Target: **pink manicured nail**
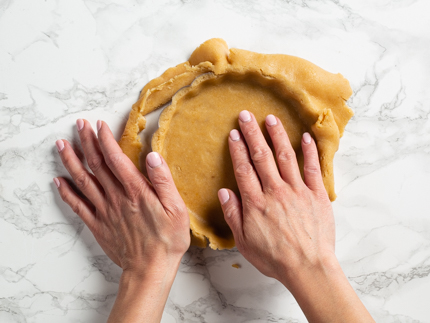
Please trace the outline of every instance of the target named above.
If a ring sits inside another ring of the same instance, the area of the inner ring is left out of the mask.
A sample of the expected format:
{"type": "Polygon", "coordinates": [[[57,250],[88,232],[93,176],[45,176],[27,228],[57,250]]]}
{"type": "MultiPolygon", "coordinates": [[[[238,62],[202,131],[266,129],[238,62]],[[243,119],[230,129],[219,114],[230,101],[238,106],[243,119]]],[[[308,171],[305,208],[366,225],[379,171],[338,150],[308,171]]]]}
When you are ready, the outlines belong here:
{"type": "Polygon", "coordinates": [[[228,190],[227,190],[223,188],[218,191],[218,195],[221,205],[224,205],[229,199],[230,198],[228,190]]]}
{"type": "Polygon", "coordinates": [[[273,126],[277,124],[277,120],[275,116],[271,114],[266,117],[266,122],[268,126],[273,126]]]}
{"type": "Polygon", "coordinates": [[[250,121],[251,120],[251,116],[249,112],[246,110],[244,110],[240,112],[239,117],[240,120],[245,123],[250,121]]]}
{"type": "Polygon", "coordinates": [[[310,144],[312,139],[309,133],[305,132],[303,135],[303,140],[305,144],[310,144]]]}
{"type": "Polygon", "coordinates": [[[234,129],[230,131],[230,139],[233,141],[238,141],[240,138],[240,134],[238,130],[234,129]]]}
{"type": "Polygon", "coordinates": [[[98,131],[100,130],[102,125],[102,121],[100,120],[98,120],[96,124],[97,128],[97,132],[98,131]]]}
{"type": "Polygon", "coordinates": [[[61,140],[57,140],[56,143],[57,148],[58,152],[61,152],[64,148],[64,142],[60,139],[61,140]]]}
{"type": "Polygon", "coordinates": [[[84,126],[84,121],[81,119],[77,119],[76,124],[78,132],[82,130],[84,126]]]}
{"type": "Polygon", "coordinates": [[[147,160],[148,164],[151,168],[155,168],[161,165],[162,163],[160,156],[157,152],[152,152],[147,155],[147,160]]]}
{"type": "Polygon", "coordinates": [[[58,189],[60,186],[60,182],[57,178],[53,178],[53,180],[57,187],[58,189]]]}

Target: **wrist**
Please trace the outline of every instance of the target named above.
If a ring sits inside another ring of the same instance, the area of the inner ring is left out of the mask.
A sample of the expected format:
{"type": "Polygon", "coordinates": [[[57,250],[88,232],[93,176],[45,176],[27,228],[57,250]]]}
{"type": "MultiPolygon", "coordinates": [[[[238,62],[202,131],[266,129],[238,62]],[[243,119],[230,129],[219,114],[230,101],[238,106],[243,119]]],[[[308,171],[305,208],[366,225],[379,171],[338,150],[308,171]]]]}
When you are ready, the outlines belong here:
{"type": "Polygon", "coordinates": [[[149,262],[142,266],[131,266],[124,269],[120,279],[118,293],[116,301],[108,322],[159,322],[169,293],[179,267],[180,259],[166,258],[164,260],[155,262],[149,262]]]}
{"type": "Polygon", "coordinates": [[[332,252],[326,252],[324,253],[320,253],[311,261],[307,260],[292,266],[290,264],[283,266],[284,274],[280,280],[282,284],[288,288],[293,293],[294,289],[302,287],[304,283],[308,283],[315,280],[330,280],[333,278],[345,277],[338,261],[334,253],[332,252]]]}
{"type": "Polygon", "coordinates": [[[181,258],[171,256],[173,257],[163,257],[155,258],[150,261],[143,261],[132,264],[123,268],[123,272],[121,277],[134,281],[155,280],[165,280],[170,278],[174,279],[175,276],[180,264],[181,258]]]}
{"type": "Polygon", "coordinates": [[[281,281],[290,291],[297,301],[307,318],[309,322],[375,322],[361,302],[354,290],[351,286],[333,252],[332,253],[319,257],[320,261],[315,262],[298,270],[285,275],[285,279],[281,281]]]}
{"type": "Polygon", "coordinates": [[[119,284],[119,294],[128,295],[133,298],[135,302],[139,302],[139,299],[145,299],[148,295],[152,295],[151,299],[157,302],[157,298],[165,302],[170,291],[172,285],[176,276],[180,261],[167,261],[167,258],[165,262],[151,263],[144,267],[128,268],[124,270],[121,276],[119,284]]]}

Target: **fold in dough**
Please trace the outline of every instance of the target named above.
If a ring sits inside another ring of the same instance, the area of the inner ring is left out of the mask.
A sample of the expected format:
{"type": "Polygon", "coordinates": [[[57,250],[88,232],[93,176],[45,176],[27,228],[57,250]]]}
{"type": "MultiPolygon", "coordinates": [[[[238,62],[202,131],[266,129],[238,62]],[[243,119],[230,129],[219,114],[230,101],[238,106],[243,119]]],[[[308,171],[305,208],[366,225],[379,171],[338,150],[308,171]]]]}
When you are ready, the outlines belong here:
{"type": "Polygon", "coordinates": [[[223,39],[210,39],[196,49],[188,61],[169,69],[159,77],[152,80],[143,89],[139,99],[133,106],[123,134],[119,143],[123,151],[140,170],[139,157],[142,147],[138,134],[144,129],[146,124],[145,115],[172,101],[160,116],[159,127],[152,139],[152,150],[160,153],[169,165],[176,185],[188,208],[191,226],[192,244],[205,247],[208,239],[211,249],[233,248],[234,244],[233,236],[224,219],[217,195],[218,188],[227,187],[239,194],[228,149],[228,135],[230,130],[238,127],[237,116],[245,108],[254,114],[266,138],[271,145],[264,125],[267,114],[274,114],[281,120],[288,133],[302,172],[303,160],[300,143],[303,132],[309,131],[317,143],[324,185],[331,201],[335,200],[333,169],[333,159],[345,127],[354,113],[345,103],[352,93],[349,83],[342,75],[330,73],[303,59],[286,55],[262,54],[236,49],[229,49],[223,39]]]}

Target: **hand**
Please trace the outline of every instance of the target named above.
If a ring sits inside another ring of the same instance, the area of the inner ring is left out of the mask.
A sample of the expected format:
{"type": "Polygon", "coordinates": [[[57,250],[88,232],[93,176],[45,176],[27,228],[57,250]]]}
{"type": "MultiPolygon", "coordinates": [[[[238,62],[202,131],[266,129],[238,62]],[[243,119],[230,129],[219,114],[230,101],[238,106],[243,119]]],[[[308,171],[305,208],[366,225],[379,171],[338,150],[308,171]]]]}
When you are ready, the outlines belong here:
{"type": "Polygon", "coordinates": [[[175,186],[167,165],[159,154],[153,153],[147,157],[147,168],[152,187],[119,147],[106,123],[98,121],[98,139],[87,120],[78,119],[77,126],[85,157],[94,175],[89,173],[78,158],[67,140],[58,140],[56,144],[63,163],[79,190],[87,197],[88,202],[81,198],[63,178],[57,178],[61,197],[83,220],[105,252],[112,260],[125,271],[143,272],[153,265],[159,266],[171,260],[179,261],[190,245],[189,219],[186,207],[175,186]]]}
{"type": "Polygon", "coordinates": [[[275,149],[279,172],[274,157],[253,115],[247,111],[242,111],[239,116],[239,123],[244,139],[237,130],[231,130],[228,142],[236,179],[241,196],[241,202],[232,190],[221,189],[218,194],[226,220],[232,230],[238,250],[259,270],[265,275],[278,279],[291,291],[310,322],[374,322],[348,282],[335,256],[335,226],[331,204],[323,184],[316,145],[309,133],[303,134],[301,144],[304,157],[304,181],[302,180],[295,153],[280,120],[272,115],[266,117],[266,126],[275,149]]]}
{"type": "Polygon", "coordinates": [[[231,190],[224,190],[219,193],[226,220],[232,229],[238,250],[258,269],[264,274],[279,280],[299,268],[315,266],[324,259],[334,256],[335,230],[332,207],[322,181],[316,145],[308,133],[303,134],[302,147],[304,158],[304,183],[301,177],[296,157],[285,130],[279,119],[271,115],[266,118],[266,126],[276,152],[279,170],[276,165],[274,157],[253,115],[246,111],[241,111],[239,118],[239,122],[246,144],[237,130],[232,130],[229,139],[229,146],[237,182],[242,198],[241,202],[231,190]]]}
{"type": "Polygon", "coordinates": [[[162,312],[182,256],[190,245],[189,220],[187,209],[175,186],[169,169],[165,161],[159,154],[154,152],[147,155],[146,164],[151,185],[119,147],[107,125],[101,121],[97,122],[98,138],[87,121],[78,119],[77,126],[85,157],[94,175],[88,172],[76,155],[71,146],[66,140],[58,140],[56,144],[63,163],[78,188],[85,196],[87,200],[80,197],[62,177],[54,179],[63,200],[81,217],[105,252],[112,260],[123,269],[117,298],[108,322],[153,322],[160,321],[162,312]]]}

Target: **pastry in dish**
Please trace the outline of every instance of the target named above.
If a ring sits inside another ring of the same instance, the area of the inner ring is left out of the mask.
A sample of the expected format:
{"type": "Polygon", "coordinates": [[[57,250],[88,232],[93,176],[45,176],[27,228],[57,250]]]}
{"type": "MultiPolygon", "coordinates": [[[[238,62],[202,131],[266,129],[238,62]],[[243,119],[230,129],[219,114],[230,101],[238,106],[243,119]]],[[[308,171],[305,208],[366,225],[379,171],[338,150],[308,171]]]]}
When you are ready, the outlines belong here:
{"type": "Polygon", "coordinates": [[[216,249],[230,248],[234,246],[233,236],[224,219],[217,195],[219,188],[227,187],[239,194],[228,149],[228,137],[230,129],[239,128],[237,119],[240,111],[246,109],[254,114],[266,138],[271,143],[264,125],[267,114],[274,114],[282,121],[297,155],[299,166],[304,165],[300,144],[302,134],[307,131],[314,137],[318,148],[324,185],[331,200],[335,199],[333,171],[333,158],[346,125],[353,114],[345,102],[352,93],[348,81],[339,74],[332,74],[303,59],[285,55],[260,54],[238,49],[229,49],[223,39],[210,39],[195,50],[188,61],[168,70],[159,77],[149,82],[142,91],[139,99],[132,109],[120,143],[121,147],[139,169],[139,157],[142,147],[138,134],[146,127],[145,115],[171,101],[159,117],[159,128],[152,138],[152,149],[160,153],[169,165],[176,185],[188,208],[191,222],[192,244],[206,246],[208,241],[211,248],[216,249]]]}

